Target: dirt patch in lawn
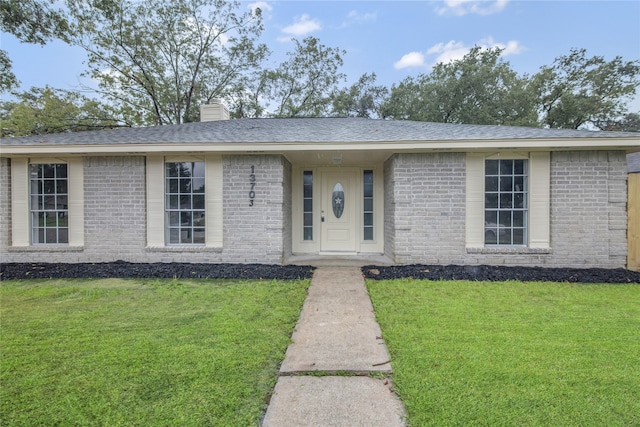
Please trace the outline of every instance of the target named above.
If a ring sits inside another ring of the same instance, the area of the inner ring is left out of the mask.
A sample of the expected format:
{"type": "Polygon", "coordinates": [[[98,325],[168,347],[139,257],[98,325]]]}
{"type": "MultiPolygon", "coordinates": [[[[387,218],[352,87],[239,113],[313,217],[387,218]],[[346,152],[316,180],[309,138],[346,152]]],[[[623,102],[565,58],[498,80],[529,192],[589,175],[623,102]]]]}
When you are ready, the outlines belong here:
{"type": "Polygon", "coordinates": [[[449,265],[445,266],[435,265],[416,265],[390,266],[366,266],[362,268],[364,276],[369,279],[386,280],[390,279],[409,278],[433,280],[461,280],[484,281],[506,281],[510,280],[525,281],[541,281],[587,283],[640,283],[640,272],[623,269],[612,269],[590,268],[581,269],[573,268],[512,267],[502,266],[489,266],[485,265],[471,266],[449,265]]]}

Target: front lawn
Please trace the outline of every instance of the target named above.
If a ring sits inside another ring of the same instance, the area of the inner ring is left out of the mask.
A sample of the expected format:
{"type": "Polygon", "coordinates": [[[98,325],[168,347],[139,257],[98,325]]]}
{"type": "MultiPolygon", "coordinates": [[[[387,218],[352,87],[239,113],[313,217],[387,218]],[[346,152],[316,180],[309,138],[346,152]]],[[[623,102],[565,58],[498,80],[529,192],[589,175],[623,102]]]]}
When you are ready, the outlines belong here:
{"type": "Polygon", "coordinates": [[[309,281],[132,280],[106,279],[99,280],[5,281],[0,284],[1,357],[0,366],[0,425],[13,426],[42,425],[167,426],[239,426],[258,425],[266,400],[276,381],[276,375],[304,300],[309,281]]]}
{"type": "Polygon", "coordinates": [[[392,362],[394,384],[407,409],[410,426],[484,425],[571,426],[640,426],[640,285],[595,285],[551,283],[442,281],[432,282],[406,279],[389,281],[368,281],[367,284],[392,362]]]}

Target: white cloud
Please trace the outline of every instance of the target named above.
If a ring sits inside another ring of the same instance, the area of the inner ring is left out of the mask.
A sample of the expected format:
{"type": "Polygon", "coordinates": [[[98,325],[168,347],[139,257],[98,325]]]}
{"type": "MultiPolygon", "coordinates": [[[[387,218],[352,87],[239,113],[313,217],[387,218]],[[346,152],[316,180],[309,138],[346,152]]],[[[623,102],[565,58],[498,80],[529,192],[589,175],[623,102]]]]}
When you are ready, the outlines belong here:
{"type": "Polygon", "coordinates": [[[272,11],[274,9],[271,5],[264,1],[259,1],[251,3],[248,4],[248,8],[250,9],[252,14],[255,14],[256,9],[260,9],[263,17],[266,17],[268,13],[272,11]]]}
{"type": "Polygon", "coordinates": [[[425,65],[425,55],[420,52],[411,52],[406,54],[398,61],[394,64],[394,68],[399,69],[407,68],[412,67],[421,67],[425,65]]]}
{"type": "Polygon", "coordinates": [[[317,31],[322,29],[322,26],[319,20],[311,19],[308,14],[303,14],[302,16],[294,18],[294,23],[282,29],[282,32],[288,35],[295,36],[303,36],[312,32],[317,31]]]}
{"type": "Polygon", "coordinates": [[[444,6],[436,6],[436,12],[441,15],[450,14],[461,16],[468,14],[488,15],[501,12],[507,5],[510,0],[444,0],[444,6]]]}
{"type": "Polygon", "coordinates": [[[436,59],[432,62],[437,63],[447,63],[452,61],[461,59],[469,52],[471,48],[466,46],[461,42],[457,42],[452,40],[445,44],[443,42],[433,46],[427,50],[427,55],[437,55],[436,59]]]}
{"type": "Polygon", "coordinates": [[[352,22],[359,23],[369,23],[377,21],[377,13],[375,12],[360,13],[356,10],[352,10],[347,16],[348,20],[352,22]]]}
{"type": "Polygon", "coordinates": [[[413,67],[422,67],[427,68],[439,63],[448,63],[453,61],[462,59],[474,46],[479,46],[484,49],[495,48],[497,47],[503,49],[502,57],[520,53],[524,51],[525,47],[515,40],[509,41],[505,43],[496,42],[491,36],[480,41],[471,46],[466,45],[462,42],[452,40],[446,43],[439,43],[429,48],[425,53],[419,52],[411,52],[403,56],[394,66],[397,69],[413,67]],[[429,66],[427,63],[427,57],[435,56],[432,62],[431,60],[429,66]]]}
{"type": "Polygon", "coordinates": [[[521,53],[525,48],[518,41],[514,40],[508,41],[505,45],[505,43],[496,42],[492,37],[488,37],[488,38],[480,40],[476,45],[480,46],[486,49],[491,48],[498,48],[503,49],[502,56],[507,56],[521,53]]]}

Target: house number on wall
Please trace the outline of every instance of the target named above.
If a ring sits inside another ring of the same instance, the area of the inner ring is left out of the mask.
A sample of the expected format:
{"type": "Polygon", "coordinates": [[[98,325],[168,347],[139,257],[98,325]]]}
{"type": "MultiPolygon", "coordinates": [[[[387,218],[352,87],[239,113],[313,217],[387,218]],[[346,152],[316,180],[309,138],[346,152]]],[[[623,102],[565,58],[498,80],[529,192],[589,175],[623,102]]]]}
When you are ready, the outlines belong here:
{"type": "Polygon", "coordinates": [[[249,206],[254,206],[255,193],[254,189],[256,184],[255,167],[254,165],[251,165],[251,173],[249,176],[250,185],[249,198],[249,206]]]}

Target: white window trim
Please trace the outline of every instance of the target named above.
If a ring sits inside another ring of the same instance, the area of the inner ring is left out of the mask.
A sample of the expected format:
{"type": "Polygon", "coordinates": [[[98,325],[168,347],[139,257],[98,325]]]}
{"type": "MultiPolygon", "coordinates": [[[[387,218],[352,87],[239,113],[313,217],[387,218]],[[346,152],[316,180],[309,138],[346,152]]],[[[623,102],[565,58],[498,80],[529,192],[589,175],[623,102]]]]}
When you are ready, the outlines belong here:
{"type": "Polygon", "coordinates": [[[11,158],[11,195],[12,217],[12,247],[32,247],[46,250],[53,247],[84,247],[84,159],[75,157],[69,158],[51,158],[11,158]],[[69,203],[68,212],[69,224],[68,228],[69,238],[68,244],[47,244],[43,243],[33,244],[31,240],[29,177],[29,164],[55,164],[66,163],[68,167],[68,197],[69,203]]]}
{"type": "MultiPolygon", "coordinates": [[[[465,217],[466,249],[485,248],[484,239],[484,186],[485,178],[484,163],[486,159],[529,159],[529,207],[528,240],[526,247],[530,249],[550,249],[550,152],[531,152],[527,153],[517,152],[485,153],[470,152],[466,154],[466,210],[465,217]]],[[[496,250],[492,245],[491,249],[496,250]]]]}
{"type": "Polygon", "coordinates": [[[182,157],[155,155],[151,155],[146,157],[147,183],[147,246],[151,248],[169,248],[179,250],[197,247],[197,245],[168,245],[165,241],[165,179],[164,174],[165,162],[198,161],[205,161],[205,243],[204,248],[223,248],[223,170],[222,157],[218,155],[208,155],[201,157],[182,157]]]}

